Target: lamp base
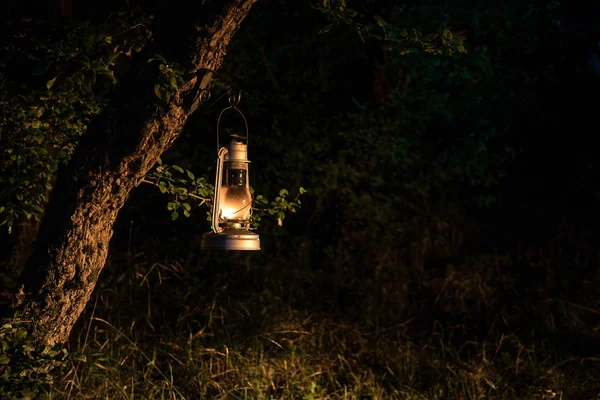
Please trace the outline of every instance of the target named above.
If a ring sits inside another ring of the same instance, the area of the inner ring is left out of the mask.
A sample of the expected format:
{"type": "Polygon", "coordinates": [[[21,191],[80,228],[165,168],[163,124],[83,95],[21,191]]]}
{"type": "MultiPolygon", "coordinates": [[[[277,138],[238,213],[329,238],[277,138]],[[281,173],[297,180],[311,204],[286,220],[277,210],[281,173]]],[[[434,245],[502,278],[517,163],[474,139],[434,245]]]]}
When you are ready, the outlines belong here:
{"type": "Polygon", "coordinates": [[[245,229],[225,228],[222,232],[218,233],[211,231],[203,234],[201,245],[201,249],[224,250],[241,250],[245,251],[252,250],[260,250],[260,239],[259,235],[245,229]]]}

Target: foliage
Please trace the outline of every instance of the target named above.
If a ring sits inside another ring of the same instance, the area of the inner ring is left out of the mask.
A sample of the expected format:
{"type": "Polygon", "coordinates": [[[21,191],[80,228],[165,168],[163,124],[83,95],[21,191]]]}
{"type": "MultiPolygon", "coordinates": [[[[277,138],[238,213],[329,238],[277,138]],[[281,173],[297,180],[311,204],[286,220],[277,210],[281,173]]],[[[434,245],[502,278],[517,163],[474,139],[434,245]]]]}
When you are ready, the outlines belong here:
{"type": "Polygon", "coordinates": [[[283,221],[288,214],[292,213],[296,213],[297,209],[301,206],[300,196],[308,191],[302,187],[299,187],[298,192],[293,199],[288,199],[289,193],[288,189],[280,189],[277,196],[275,197],[274,201],[268,202],[270,201],[263,196],[258,194],[254,200],[258,207],[254,208],[259,212],[256,214],[252,214],[252,219],[253,227],[257,228],[262,216],[267,215],[274,217],[280,227],[283,225],[283,221]]]}
{"type": "Polygon", "coordinates": [[[154,92],[157,97],[167,103],[168,103],[172,95],[177,92],[178,88],[184,83],[183,76],[184,72],[177,63],[173,63],[169,64],[165,58],[159,54],[155,54],[148,62],[159,61],[159,77],[158,81],[154,86],[154,92]]]}
{"type": "MultiPolygon", "coordinates": [[[[464,43],[465,37],[461,34],[453,33],[445,27],[440,34],[425,34],[414,28],[387,22],[379,15],[370,15],[366,17],[364,13],[347,7],[346,1],[339,1],[333,6],[329,0],[324,0],[323,3],[314,7],[326,15],[332,23],[321,30],[320,33],[325,33],[338,24],[351,25],[364,43],[368,39],[379,41],[385,51],[398,51],[402,56],[419,51],[430,54],[441,55],[463,54],[467,52],[464,43]],[[371,17],[374,22],[368,23],[358,21],[371,17]]],[[[390,12],[392,17],[403,12],[407,5],[397,5],[390,12]]],[[[372,2],[366,6],[362,5],[362,9],[368,9],[373,6],[372,2]]]]}
{"type": "Polygon", "coordinates": [[[5,323],[0,329],[0,399],[22,399],[33,398],[41,391],[45,392],[49,390],[54,375],[64,364],[67,354],[60,344],[54,347],[46,346],[40,349],[28,333],[24,323],[5,323]]]}
{"type": "Polygon", "coordinates": [[[99,114],[109,101],[108,97],[134,53],[139,52],[152,38],[148,25],[151,19],[138,12],[119,13],[99,26],[88,23],[67,23],[59,25],[26,22],[16,23],[7,21],[4,26],[7,31],[7,41],[2,48],[0,63],[0,146],[2,153],[0,161],[0,224],[10,229],[20,217],[40,219],[49,193],[52,188],[58,167],[68,161],[91,118],[99,114]]]}

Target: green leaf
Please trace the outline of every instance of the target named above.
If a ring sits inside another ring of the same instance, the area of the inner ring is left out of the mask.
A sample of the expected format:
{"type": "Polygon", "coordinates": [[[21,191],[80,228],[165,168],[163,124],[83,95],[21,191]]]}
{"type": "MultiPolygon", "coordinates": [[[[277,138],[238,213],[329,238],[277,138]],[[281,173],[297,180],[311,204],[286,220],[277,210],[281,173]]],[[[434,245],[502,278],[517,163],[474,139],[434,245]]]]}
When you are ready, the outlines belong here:
{"type": "Polygon", "coordinates": [[[156,96],[160,99],[162,99],[161,86],[160,84],[155,84],[154,88],[154,92],[156,96]]]}
{"type": "Polygon", "coordinates": [[[19,340],[21,340],[27,337],[27,331],[23,329],[19,329],[15,334],[15,338],[19,340]]]}
{"type": "Polygon", "coordinates": [[[51,89],[55,82],[57,78],[57,77],[54,78],[46,82],[46,85],[47,89],[51,89]]]}
{"type": "Polygon", "coordinates": [[[25,345],[22,345],[23,350],[27,353],[28,352],[35,350],[36,349],[32,346],[27,344],[23,344],[25,345]]]}
{"type": "Polygon", "coordinates": [[[52,350],[52,348],[50,346],[46,345],[45,347],[44,345],[43,351],[42,349],[41,355],[47,355],[51,354],[52,350]]]}
{"type": "Polygon", "coordinates": [[[42,116],[45,111],[45,107],[41,106],[35,110],[34,116],[38,118],[42,116]]]}
{"type": "Polygon", "coordinates": [[[154,54],[152,58],[148,60],[148,64],[149,63],[155,60],[158,60],[163,62],[166,63],[166,61],[162,55],[158,54],[154,54]]]}
{"type": "Polygon", "coordinates": [[[9,363],[10,362],[10,358],[6,355],[4,354],[0,354],[0,365],[5,365],[9,363]]]}
{"type": "Polygon", "coordinates": [[[195,176],[191,171],[187,170],[186,173],[187,171],[187,175],[190,179],[195,180],[195,176]]]}
{"type": "Polygon", "coordinates": [[[447,29],[445,29],[444,28],[443,33],[444,38],[448,40],[452,40],[453,35],[451,31],[447,29]]]}
{"type": "MultiPolygon", "coordinates": [[[[107,70],[105,73],[106,77],[107,75],[111,81],[112,84],[116,84],[117,82],[117,81],[114,75],[114,71],[110,70],[107,70]]],[[[91,86],[89,87],[89,91],[88,93],[92,94],[91,86]]]]}
{"type": "Polygon", "coordinates": [[[191,208],[190,204],[186,203],[182,203],[182,207],[183,206],[185,210],[190,211],[191,209],[191,208]]]}
{"type": "Polygon", "coordinates": [[[181,166],[173,165],[172,168],[181,173],[185,172],[184,171],[183,168],[179,167],[181,166]]]}
{"type": "Polygon", "coordinates": [[[323,34],[328,32],[337,24],[333,23],[323,28],[319,31],[319,34],[323,34]]]}
{"type": "Polygon", "coordinates": [[[376,21],[378,26],[383,27],[381,28],[385,27],[385,22],[379,15],[375,15],[374,17],[376,21]]]}

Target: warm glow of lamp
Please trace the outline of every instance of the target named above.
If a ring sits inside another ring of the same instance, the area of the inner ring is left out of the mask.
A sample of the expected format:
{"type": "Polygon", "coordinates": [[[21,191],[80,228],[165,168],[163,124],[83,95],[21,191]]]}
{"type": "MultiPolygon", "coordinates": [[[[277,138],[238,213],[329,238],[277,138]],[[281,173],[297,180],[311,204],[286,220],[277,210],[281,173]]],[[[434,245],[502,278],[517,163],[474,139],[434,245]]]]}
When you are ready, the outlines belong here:
{"type": "Polygon", "coordinates": [[[251,195],[249,189],[245,187],[229,187],[225,186],[221,188],[222,192],[222,197],[220,207],[220,214],[219,216],[221,220],[248,220],[250,217],[251,201],[252,203],[251,195]]]}
{"type": "Polygon", "coordinates": [[[233,222],[242,223],[250,221],[252,197],[249,189],[248,178],[248,172],[247,145],[243,143],[240,137],[234,135],[230,143],[220,151],[220,157],[222,157],[222,176],[219,181],[221,184],[217,207],[217,215],[220,223],[233,222]]]}

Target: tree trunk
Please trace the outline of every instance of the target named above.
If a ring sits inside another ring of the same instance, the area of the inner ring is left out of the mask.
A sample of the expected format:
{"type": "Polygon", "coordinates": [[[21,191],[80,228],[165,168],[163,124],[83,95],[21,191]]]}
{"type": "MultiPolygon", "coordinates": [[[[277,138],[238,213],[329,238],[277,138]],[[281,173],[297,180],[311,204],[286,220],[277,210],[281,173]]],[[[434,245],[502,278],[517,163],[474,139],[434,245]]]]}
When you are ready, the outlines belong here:
{"type": "MultiPolygon", "coordinates": [[[[211,71],[220,68],[228,43],[256,0],[220,0],[209,2],[209,9],[200,16],[205,19],[196,30],[197,37],[185,60],[194,74],[170,100],[168,104],[156,105],[158,100],[146,94],[152,92],[151,87],[142,87],[138,81],[129,85],[124,81],[113,106],[92,122],[67,168],[59,174],[53,194],[47,208],[33,252],[24,270],[21,287],[15,297],[11,319],[15,318],[29,323],[31,335],[41,344],[51,345],[65,341],[89,299],[106,260],[113,225],[131,190],[137,186],[162,153],[173,143],[196,106],[194,100],[199,92],[207,87],[211,79],[211,71]]],[[[182,9],[179,13],[184,14],[189,11],[182,9]]]]}

